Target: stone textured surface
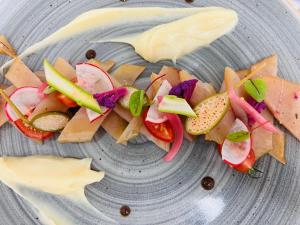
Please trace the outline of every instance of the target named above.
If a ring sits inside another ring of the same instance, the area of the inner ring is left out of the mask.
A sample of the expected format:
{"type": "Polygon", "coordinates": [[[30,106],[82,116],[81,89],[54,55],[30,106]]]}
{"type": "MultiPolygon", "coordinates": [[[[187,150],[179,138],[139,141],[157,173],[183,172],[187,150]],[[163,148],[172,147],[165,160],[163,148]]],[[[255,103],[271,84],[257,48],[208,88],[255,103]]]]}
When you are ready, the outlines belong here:
{"type": "MultiPolygon", "coordinates": [[[[90,185],[86,190],[87,197],[96,208],[123,224],[171,224],[205,224],[268,225],[300,224],[300,144],[288,133],[286,147],[287,165],[283,166],[267,155],[256,165],[265,172],[263,178],[254,180],[245,175],[234,172],[222,162],[213,144],[205,142],[200,138],[193,144],[185,143],[181,152],[172,163],[163,163],[161,157],[165,154],[145,139],[130,142],[127,147],[115,144],[114,140],[101,130],[97,133],[93,142],[84,144],[60,144],[52,140],[43,145],[38,145],[23,137],[11,125],[7,124],[0,129],[0,155],[19,155],[48,154],[77,157],[93,157],[93,168],[105,170],[107,175],[101,182],[90,185]],[[201,186],[201,179],[206,176],[215,178],[215,189],[206,192],[201,186]],[[119,209],[124,204],[131,206],[131,215],[125,218],[120,216],[119,209]]],[[[224,66],[230,66],[237,70],[248,67],[251,63],[276,52],[280,59],[280,76],[295,81],[300,81],[300,27],[297,21],[281,1],[271,0],[252,1],[222,0],[195,0],[191,5],[182,0],[150,0],[144,1],[130,0],[123,2],[116,0],[47,0],[0,0],[0,33],[7,35],[19,52],[62,26],[79,14],[90,9],[105,7],[148,6],[182,7],[201,6],[222,6],[235,9],[239,13],[240,21],[235,31],[215,42],[210,46],[199,50],[179,60],[177,66],[185,69],[205,80],[214,83],[216,87],[221,83],[224,66]]],[[[145,26],[127,27],[123,26],[108,30],[96,31],[50,47],[28,58],[27,63],[34,71],[42,68],[42,59],[46,57],[53,61],[58,55],[67,58],[74,64],[84,60],[86,50],[92,48],[97,51],[97,56],[102,59],[113,59],[119,64],[125,63],[147,64],[147,69],[143,74],[144,79],[152,71],[158,71],[162,64],[148,64],[138,57],[129,46],[120,44],[90,44],[89,41],[97,38],[120,34],[145,28],[145,26]]],[[[40,224],[35,213],[27,203],[3,184],[0,184],[0,225],[40,224]]],[[[72,214],[79,224],[100,224],[97,216],[68,204],[60,199],[56,198],[57,203],[67,212],[72,214]]],[[[7,59],[1,56],[0,65],[7,59]]]]}

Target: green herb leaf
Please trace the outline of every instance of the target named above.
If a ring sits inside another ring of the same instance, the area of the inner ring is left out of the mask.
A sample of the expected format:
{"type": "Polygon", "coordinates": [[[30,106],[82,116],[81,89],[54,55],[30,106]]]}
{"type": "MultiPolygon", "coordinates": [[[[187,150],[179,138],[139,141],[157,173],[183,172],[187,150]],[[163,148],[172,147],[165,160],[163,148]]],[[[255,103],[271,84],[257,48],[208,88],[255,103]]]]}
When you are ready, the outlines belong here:
{"type": "Polygon", "coordinates": [[[246,131],[237,131],[239,132],[234,132],[227,135],[226,138],[227,139],[233,142],[241,142],[246,140],[250,138],[250,133],[246,131]]]}
{"type": "Polygon", "coordinates": [[[262,102],[264,100],[266,91],[266,85],[264,81],[260,79],[255,79],[253,80],[249,80],[245,82],[244,87],[246,92],[253,98],[258,102],[262,102]]]}
{"type": "Polygon", "coordinates": [[[144,94],[145,94],[144,90],[139,90],[132,93],[132,94],[129,101],[129,107],[131,114],[135,117],[137,117],[141,114],[144,103],[144,94]]]}

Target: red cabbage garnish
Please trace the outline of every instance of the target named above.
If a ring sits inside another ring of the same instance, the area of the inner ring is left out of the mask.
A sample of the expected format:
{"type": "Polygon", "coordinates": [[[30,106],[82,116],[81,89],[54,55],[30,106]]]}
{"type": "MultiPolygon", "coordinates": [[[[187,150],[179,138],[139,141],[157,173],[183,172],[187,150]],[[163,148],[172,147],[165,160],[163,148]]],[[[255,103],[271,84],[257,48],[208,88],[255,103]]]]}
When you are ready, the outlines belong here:
{"type": "Polygon", "coordinates": [[[197,79],[192,79],[190,80],[184,81],[177,85],[172,88],[169,93],[170,95],[174,95],[180,98],[183,98],[189,101],[192,95],[198,81],[197,79]]]}
{"type": "Polygon", "coordinates": [[[117,88],[113,90],[101,93],[94,94],[93,97],[96,99],[100,106],[104,106],[110,109],[113,109],[115,106],[118,100],[123,97],[127,94],[127,88],[121,87],[122,88],[117,88]]]}
{"type": "MultiPolygon", "coordinates": [[[[258,102],[253,98],[250,96],[247,98],[247,102],[258,112],[261,113],[266,107],[266,103],[264,101],[260,102],[258,102]]],[[[254,118],[248,114],[248,122],[249,126],[253,126],[255,123],[256,122],[254,118]]]]}

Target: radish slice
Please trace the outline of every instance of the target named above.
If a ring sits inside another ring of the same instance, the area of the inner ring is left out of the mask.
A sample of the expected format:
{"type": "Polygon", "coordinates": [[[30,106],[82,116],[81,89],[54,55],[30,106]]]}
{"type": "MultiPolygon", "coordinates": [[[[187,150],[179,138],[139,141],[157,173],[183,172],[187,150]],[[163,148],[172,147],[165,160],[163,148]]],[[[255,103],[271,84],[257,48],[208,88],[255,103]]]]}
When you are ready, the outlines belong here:
{"type": "MultiPolygon", "coordinates": [[[[221,152],[222,158],[225,162],[234,166],[240,164],[246,159],[249,154],[251,147],[251,140],[250,138],[246,140],[241,142],[233,142],[227,139],[224,141],[221,152]]],[[[237,119],[236,119],[232,127],[229,132],[230,133],[242,131],[250,132],[246,126],[241,120],[237,119]]]]}
{"type": "MultiPolygon", "coordinates": [[[[113,85],[109,74],[100,68],[94,65],[86,63],[81,63],[83,64],[77,64],[76,66],[77,84],[92,94],[100,93],[109,91],[113,90],[113,85]]],[[[103,113],[99,114],[89,109],[86,109],[88,117],[91,122],[97,119],[111,110],[103,106],[100,106],[103,113]]]]}
{"type": "MultiPolygon", "coordinates": [[[[10,95],[10,99],[23,114],[28,116],[36,106],[40,103],[44,96],[39,93],[39,88],[37,87],[30,87],[26,86],[28,87],[21,87],[17,89],[10,95]]],[[[7,116],[10,121],[15,121],[19,119],[17,115],[8,103],[6,103],[5,106],[5,111],[7,116]]]]}
{"type": "Polygon", "coordinates": [[[150,107],[145,120],[154,123],[161,123],[166,121],[167,119],[166,115],[165,114],[158,111],[158,104],[159,106],[158,96],[163,96],[168,95],[172,87],[170,83],[166,80],[164,80],[161,85],[157,92],[155,98],[154,96],[154,101],[152,105],[150,107]]]}

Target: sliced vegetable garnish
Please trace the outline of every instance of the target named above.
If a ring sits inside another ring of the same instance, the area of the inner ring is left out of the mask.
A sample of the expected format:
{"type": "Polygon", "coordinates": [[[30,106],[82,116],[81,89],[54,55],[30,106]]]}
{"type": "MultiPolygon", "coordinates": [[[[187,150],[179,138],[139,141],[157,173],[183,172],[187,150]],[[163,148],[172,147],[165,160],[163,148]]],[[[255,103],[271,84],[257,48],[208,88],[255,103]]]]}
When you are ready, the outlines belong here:
{"type": "Polygon", "coordinates": [[[127,94],[128,91],[127,88],[123,87],[119,88],[117,88],[107,92],[99,93],[93,95],[99,104],[100,105],[106,107],[110,109],[113,109],[118,101],[127,94]]]}
{"type": "Polygon", "coordinates": [[[250,80],[252,79],[248,80],[244,83],[244,88],[247,93],[254,99],[258,102],[262,102],[264,100],[266,92],[266,85],[264,81],[260,79],[258,79],[250,80]]]}
{"type": "Polygon", "coordinates": [[[86,63],[76,64],[76,72],[78,85],[84,89],[92,94],[100,93],[108,91],[113,90],[113,85],[109,74],[100,68],[92,64],[86,63]]]}
{"type": "Polygon", "coordinates": [[[154,98],[153,103],[150,107],[147,115],[146,120],[151,122],[154,123],[161,123],[167,120],[165,114],[158,111],[158,104],[159,104],[158,100],[158,96],[163,96],[168,95],[168,94],[172,87],[170,83],[166,80],[164,80],[161,85],[157,92],[155,97],[154,98]]]}
{"type": "Polygon", "coordinates": [[[191,79],[193,80],[188,80],[184,81],[177,85],[172,88],[169,93],[170,95],[174,95],[180,98],[184,98],[185,100],[189,101],[192,95],[198,81],[197,79],[191,79]]]}
{"type": "Polygon", "coordinates": [[[230,100],[239,106],[249,115],[257,122],[263,126],[261,127],[263,127],[271,132],[275,133],[279,132],[277,128],[271,123],[269,122],[258,112],[247,102],[242,98],[239,98],[236,94],[233,88],[231,87],[229,91],[229,96],[230,100]]]}
{"type": "Polygon", "coordinates": [[[193,110],[184,98],[180,98],[176,96],[172,95],[168,95],[164,96],[158,96],[159,102],[158,110],[159,112],[163,112],[177,114],[184,115],[188,117],[197,117],[197,116],[193,110]]]}
{"type": "Polygon", "coordinates": [[[22,119],[17,119],[19,120],[14,121],[14,123],[19,130],[26,136],[32,138],[40,140],[44,140],[51,137],[54,133],[52,132],[42,131],[38,129],[35,128],[29,124],[25,123],[24,122],[22,119]]]}
{"type": "Polygon", "coordinates": [[[183,141],[183,129],[184,129],[180,118],[178,115],[174,114],[166,113],[166,116],[172,127],[172,129],[175,135],[175,137],[170,150],[169,150],[167,154],[164,158],[165,161],[170,161],[176,156],[180,149],[183,141]]]}
{"type": "Polygon", "coordinates": [[[10,121],[15,121],[20,118],[21,118],[16,108],[20,111],[22,115],[29,115],[34,108],[40,103],[43,98],[43,96],[39,93],[39,89],[36,87],[23,87],[16,89],[10,96],[8,102],[5,106],[5,111],[7,116],[10,121]],[[10,100],[12,102],[9,104],[10,100]],[[13,107],[12,105],[11,103],[13,103],[13,107]]]}
{"type": "Polygon", "coordinates": [[[66,78],[62,75],[45,59],[44,62],[44,67],[46,79],[49,85],[51,86],[74,101],[76,101],[78,105],[87,107],[88,108],[98,113],[101,113],[102,111],[98,103],[93,97],[92,95],[66,78]]]}
{"type": "Polygon", "coordinates": [[[126,87],[127,91],[127,94],[121,98],[120,98],[119,102],[121,106],[127,109],[129,109],[129,104],[131,96],[134,92],[138,91],[138,89],[130,86],[128,86],[126,87]]]}
{"type": "Polygon", "coordinates": [[[129,105],[130,111],[133,116],[136,117],[140,116],[141,113],[143,108],[144,102],[144,97],[145,93],[144,90],[140,90],[136,91],[131,95],[129,105]]]}
{"type": "Polygon", "coordinates": [[[216,126],[223,117],[227,111],[230,104],[229,101],[227,93],[221,93],[223,94],[218,94],[210,97],[206,99],[201,102],[194,108],[194,112],[196,113],[197,117],[195,118],[187,118],[186,123],[186,128],[187,132],[193,135],[198,135],[207,133],[216,126]]]}
{"type": "Polygon", "coordinates": [[[40,114],[36,116],[30,121],[32,126],[37,129],[43,131],[55,132],[56,131],[62,130],[66,125],[70,119],[70,117],[65,113],[61,112],[57,112],[53,111],[54,112],[48,112],[40,114]]]}
{"type": "MultiPolygon", "coordinates": [[[[113,86],[110,75],[105,71],[98,66],[94,64],[86,63],[76,64],[76,66],[77,84],[85,90],[92,94],[108,92],[108,91],[112,91],[114,87],[113,86]]],[[[92,110],[88,109],[86,111],[90,122],[92,122],[110,111],[110,108],[108,108],[104,106],[100,106],[102,113],[100,114],[92,110]]]]}
{"type": "Polygon", "coordinates": [[[29,123],[28,119],[26,118],[18,108],[11,100],[7,94],[6,94],[4,90],[0,89],[0,93],[5,100],[19,117],[20,119],[26,123],[29,123]]]}
{"type": "Polygon", "coordinates": [[[174,139],[174,134],[172,126],[168,120],[161,123],[153,123],[149,121],[146,120],[146,115],[147,117],[148,110],[145,110],[142,115],[144,124],[148,131],[155,137],[163,141],[168,142],[172,142],[174,139]]]}
{"type": "Polygon", "coordinates": [[[228,141],[237,142],[241,142],[246,140],[250,138],[250,133],[247,131],[236,131],[238,132],[233,132],[228,134],[226,137],[226,139],[230,140],[228,141]]]}
{"type": "MultiPolygon", "coordinates": [[[[227,163],[230,165],[238,165],[244,161],[247,157],[249,154],[251,147],[251,140],[248,136],[248,138],[240,142],[237,142],[236,139],[233,141],[229,139],[225,139],[224,143],[223,144],[221,153],[222,155],[222,159],[227,163]]],[[[240,120],[236,119],[232,127],[229,132],[230,132],[229,135],[233,133],[243,132],[247,132],[249,136],[249,131],[245,124],[240,120]]]]}
{"type": "MultiPolygon", "coordinates": [[[[130,86],[129,86],[126,87],[127,90],[127,94],[118,101],[121,106],[127,109],[129,109],[129,104],[131,96],[134,92],[138,91],[138,89],[130,86]]],[[[149,99],[147,95],[144,95],[143,107],[144,106],[149,106],[150,104],[150,103],[149,99]]]]}

